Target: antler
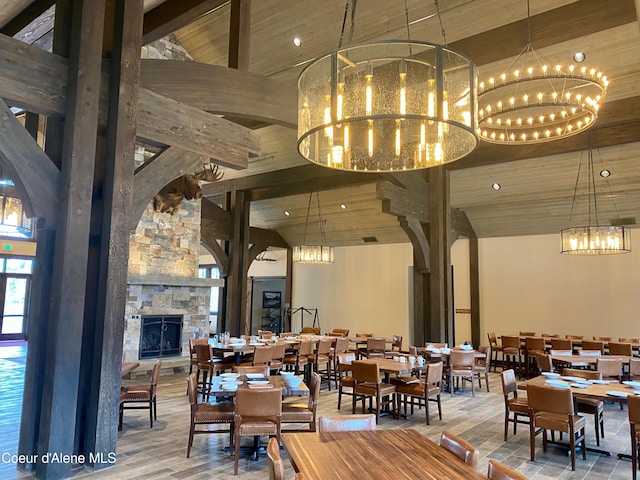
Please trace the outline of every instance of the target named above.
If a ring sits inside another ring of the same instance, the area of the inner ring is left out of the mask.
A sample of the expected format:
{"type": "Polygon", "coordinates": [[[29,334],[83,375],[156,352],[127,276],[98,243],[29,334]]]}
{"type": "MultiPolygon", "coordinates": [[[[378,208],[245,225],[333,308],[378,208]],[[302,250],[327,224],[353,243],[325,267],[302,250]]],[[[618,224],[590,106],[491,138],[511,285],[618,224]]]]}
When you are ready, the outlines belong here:
{"type": "Polygon", "coordinates": [[[200,180],[207,182],[213,182],[219,180],[223,177],[224,173],[219,171],[219,165],[211,163],[209,163],[209,169],[206,164],[203,170],[199,172],[194,173],[194,176],[200,180]]]}

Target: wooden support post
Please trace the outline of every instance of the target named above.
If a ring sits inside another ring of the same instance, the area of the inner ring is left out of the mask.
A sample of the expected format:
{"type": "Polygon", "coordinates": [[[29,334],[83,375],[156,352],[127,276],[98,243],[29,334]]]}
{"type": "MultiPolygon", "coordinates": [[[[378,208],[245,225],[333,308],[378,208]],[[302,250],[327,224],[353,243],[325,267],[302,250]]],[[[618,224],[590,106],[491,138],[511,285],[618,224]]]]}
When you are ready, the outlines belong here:
{"type": "Polygon", "coordinates": [[[246,314],[246,303],[247,281],[246,274],[248,266],[249,214],[249,203],[246,199],[246,193],[242,191],[234,191],[231,198],[231,210],[233,217],[233,236],[229,244],[229,272],[227,280],[225,328],[233,335],[243,334],[242,328],[246,314]]]}
{"type": "Polygon", "coordinates": [[[250,30],[251,10],[251,0],[231,0],[228,59],[228,67],[237,69],[243,71],[248,71],[249,67],[250,30]]]}
{"type": "Polygon", "coordinates": [[[470,284],[471,320],[472,344],[477,347],[482,344],[482,338],[480,328],[480,317],[479,266],[479,257],[478,240],[476,236],[469,239],[470,284]]]}

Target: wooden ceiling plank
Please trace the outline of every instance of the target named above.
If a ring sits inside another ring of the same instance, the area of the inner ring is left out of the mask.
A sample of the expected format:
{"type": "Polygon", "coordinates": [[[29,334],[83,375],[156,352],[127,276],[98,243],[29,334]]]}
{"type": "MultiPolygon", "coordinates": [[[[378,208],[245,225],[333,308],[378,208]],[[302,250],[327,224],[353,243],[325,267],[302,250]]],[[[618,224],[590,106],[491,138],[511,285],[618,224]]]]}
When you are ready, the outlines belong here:
{"type": "Polygon", "coordinates": [[[140,105],[138,117],[138,136],[162,144],[176,146],[185,150],[211,157],[216,163],[235,169],[248,168],[248,154],[259,154],[259,138],[257,133],[197,108],[173,100],[146,89],[140,88],[140,105]]]}
{"type": "Polygon", "coordinates": [[[143,15],[144,16],[142,44],[145,45],[161,38],[185,26],[199,18],[228,3],[230,0],[167,0],[143,15]]]}
{"type": "MultiPolygon", "coordinates": [[[[607,3],[605,8],[602,2],[595,0],[581,0],[531,17],[531,41],[536,49],[563,42],[628,23],[637,22],[634,0],[619,0],[607,3]],[[602,9],[606,8],[606,14],[602,9]]],[[[512,56],[516,56],[527,43],[527,18],[463,39],[450,43],[450,47],[467,55],[478,65],[485,65],[512,56]]]]}
{"type": "Polygon", "coordinates": [[[34,0],[0,29],[0,33],[11,37],[15,35],[30,24],[55,3],[56,0],[34,0]]]}

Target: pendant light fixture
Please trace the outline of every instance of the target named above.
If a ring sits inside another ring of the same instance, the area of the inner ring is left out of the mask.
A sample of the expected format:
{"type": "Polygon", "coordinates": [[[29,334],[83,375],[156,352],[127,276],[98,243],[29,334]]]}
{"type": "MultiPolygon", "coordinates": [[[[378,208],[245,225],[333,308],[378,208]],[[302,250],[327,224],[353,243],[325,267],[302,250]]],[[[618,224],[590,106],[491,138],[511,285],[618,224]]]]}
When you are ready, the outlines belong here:
{"type": "Polygon", "coordinates": [[[303,241],[301,245],[295,246],[293,250],[293,262],[299,263],[318,264],[328,264],[333,263],[334,255],[334,247],[327,245],[326,237],[320,204],[318,191],[316,191],[316,198],[320,238],[320,243],[316,244],[307,244],[307,233],[311,206],[313,195],[313,189],[309,194],[309,200],[306,214],[303,241]]]}
{"type": "MultiPolygon", "coordinates": [[[[468,155],[477,147],[476,67],[468,57],[444,45],[426,42],[406,40],[377,41],[341,47],[349,4],[347,0],[338,49],[317,59],[303,70],[298,79],[298,151],[308,161],[330,168],[366,172],[384,172],[420,169],[447,164],[468,155]]],[[[352,20],[350,40],[353,32],[356,0],[352,0],[352,20]]],[[[408,15],[405,2],[408,32],[408,15]]]]}

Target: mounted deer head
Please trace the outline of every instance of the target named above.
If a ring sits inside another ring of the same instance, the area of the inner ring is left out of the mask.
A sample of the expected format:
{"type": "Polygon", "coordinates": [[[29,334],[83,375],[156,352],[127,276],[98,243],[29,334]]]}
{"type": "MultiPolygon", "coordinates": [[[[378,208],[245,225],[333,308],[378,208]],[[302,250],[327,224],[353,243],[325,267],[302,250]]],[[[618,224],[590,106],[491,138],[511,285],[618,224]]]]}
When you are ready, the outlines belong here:
{"type": "Polygon", "coordinates": [[[209,168],[205,165],[202,171],[196,172],[193,175],[189,174],[183,175],[173,180],[159,191],[153,198],[153,210],[160,213],[168,213],[172,215],[176,214],[180,210],[180,205],[183,199],[191,200],[202,198],[202,191],[198,181],[209,182],[213,182],[219,180],[223,177],[223,173],[218,171],[220,166],[209,164],[209,168]]]}

